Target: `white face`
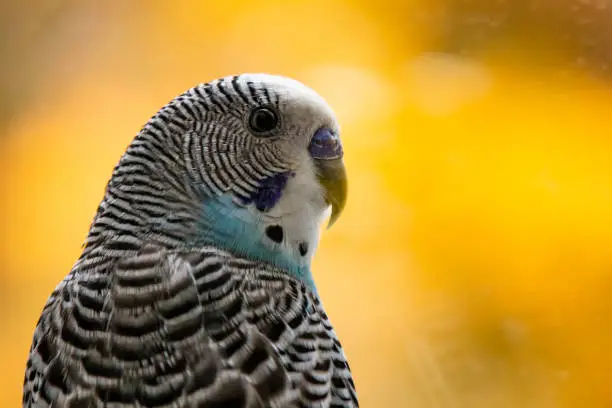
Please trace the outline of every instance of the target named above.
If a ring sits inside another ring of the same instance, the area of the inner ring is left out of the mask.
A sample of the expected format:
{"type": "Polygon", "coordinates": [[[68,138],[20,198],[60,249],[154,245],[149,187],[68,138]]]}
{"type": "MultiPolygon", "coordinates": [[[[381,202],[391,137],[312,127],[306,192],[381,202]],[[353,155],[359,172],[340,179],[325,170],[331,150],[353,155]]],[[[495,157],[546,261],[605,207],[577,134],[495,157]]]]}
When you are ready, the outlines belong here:
{"type": "Polygon", "coordinates": [[[269,227],[278,226],[282,228],[283,234],[281,242],[271,242],[270,244],[278,247],[290,257],[297,260],[299,264],[306,265],[310,264],[319,240],[321,225],[329,213],[329,204],[325,202],[324,192],[317,178],[316,171],[309,157],[305,157],[296,172],[295,177],[289,179],[281,197],[276,205],[269,212],[261,212],[252,205],[248,207],[254,217],[258,218],[265,231],[269,227]]]}
{"type": "Polygon", "coordinates": [[[239,227],[239,231],[248,231],[249,237],[243,236],[239,244],[259,256],[266,258],[281,258],[298,267],[309,265],[319,238],[320,226],[331,203],[332,219],[341,211],[346,194],[346,178],[342,161],[342,147],[339,137],[339,127],[332,109],[317,93],[295,80],[262,74],[246,74],[241,76],[226,77],[195,88],[187,95],[194,98],[194,104],[203,104],[201,123],[195,123],[196,129],[186,135],[183,143],[187,167],[196,185],[202,184],[207,195],[227,198],[231,197],[233,207],[228,214],[233,219],[244,223],[249,227],[239,227]]]}
{"type": "Polygon", "coordinates": [[[244,76],[255,84],[265,83],[269,93],[278,96],[277,112],[281,122],[279,128],[264,138],[254,133],[253,137],[260,143],[274,144],[281,155],[291,162],[291,172],[295,175],[288,179],[280,199],[269,211],[261,212],[253,205],[249,205],[249,211],[266,227],[282,227],[282,241],[271,243],[302,264],[310,264],[318,242],[322,222],[329,213],[329,205],[325,199],[325,192],[317,177],[317,170],[308,148],[313,136],[318,129],[325,128],[338,133],[339,127],[333,112],[325,100],[309,88],[294,80],[281,77],[275,77],[263,74],[244,76]]]}
{"type": "MultiPolygon", "coordinates": [[[[264,144],[273,147],[287,162],[297,165],[291,170],[297,170],[297,166],[301,166],[304,156],[308,157],[308,146],[317,129],[326,128],[339,134],[339,126],[334,113],[331,108],[323,98],[314,91],[299,82],[292,79],[262,74],[242,75],[245,80],[253,82],[256,91],[259,86],[266,87],[266,94],[276,101],[270,107],[278,116],[279,123],[277,128],[262,136],[249,127],[248,120],[245,120],[245,127],[251,134],[252,139],[258,144],[264,144]]],[[[247,111],[244,118],[250,116],[247,111]]]]}
{"type": "Polygon", "coordinates": [[[339,127],[331,107],[315,91],[292,79],[264,74],[245,74],[238,77],[227,77],[214,81],[202,87],[208,94],[200,91],[204,98],[211,100],[210,109],[206,114],[201,134],[196,136],[185,153],[191,171],[195,172],[196,179],[201,179],[209,189],[217,193],[233,192],[238,197],[248,196],[249,192],[242,179],[250,177],[247,184],[257,184],[270,174],[287,172],[296,174],[304,172],[310,175],[299,174],[304,184],[306,177],[310,179],[314,162],[309,147],[317,130],[328,129],[335,134],[339,134],[339,127]]]}

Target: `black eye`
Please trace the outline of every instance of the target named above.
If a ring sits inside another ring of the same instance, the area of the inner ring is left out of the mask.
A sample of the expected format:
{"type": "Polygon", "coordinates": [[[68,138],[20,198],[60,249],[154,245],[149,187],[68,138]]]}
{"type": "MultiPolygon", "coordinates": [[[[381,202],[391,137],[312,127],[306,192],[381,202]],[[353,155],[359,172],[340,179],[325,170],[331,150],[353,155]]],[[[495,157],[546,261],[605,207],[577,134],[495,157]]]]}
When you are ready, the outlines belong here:
{"type": "Polygon", "coordinates": [[[279,122],[278,117],[275,111],[270,108],[266,107],[261,107],[253,110],[250,117],[249,123],[251,128],[256,132],[261,132],[261,133],[270,131],[276,128],[279,122]]]}

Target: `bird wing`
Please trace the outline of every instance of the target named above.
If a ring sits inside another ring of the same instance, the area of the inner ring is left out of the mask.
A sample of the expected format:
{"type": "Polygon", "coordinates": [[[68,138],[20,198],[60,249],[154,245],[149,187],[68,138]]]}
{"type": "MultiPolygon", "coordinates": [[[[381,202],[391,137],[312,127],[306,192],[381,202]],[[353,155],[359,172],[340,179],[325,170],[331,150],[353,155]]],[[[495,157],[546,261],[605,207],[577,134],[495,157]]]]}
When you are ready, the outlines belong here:
{"type": "Polygon", "coordinates": [[[242,259],[213,247],[187,251],[171,250],[150,245],[134,255],[112,259],[93,253],[85,260],[80,261],[49,298],[36,327],[25,376],[23,402],[24,407],[238,407],[357,407],[358,403],[350,371],[340,344],[316,295],[295,279],[267,265],[242,259]]]}

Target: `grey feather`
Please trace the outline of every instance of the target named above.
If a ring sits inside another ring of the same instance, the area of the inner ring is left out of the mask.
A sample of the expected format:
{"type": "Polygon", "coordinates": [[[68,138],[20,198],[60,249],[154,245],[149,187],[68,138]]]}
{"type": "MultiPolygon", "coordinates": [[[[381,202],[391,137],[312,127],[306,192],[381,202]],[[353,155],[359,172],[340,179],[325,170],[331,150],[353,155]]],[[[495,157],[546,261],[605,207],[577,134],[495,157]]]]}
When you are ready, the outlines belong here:
{"type": "Polygon", "coordinates": [[[117,260],[88,264],[79,263],[72,274],[58,286],[46,307],[37,327],[26,374],[24,406],[39,407],[128,407],[135,406],[184,407],[292,407],[357,406],[353,383],[346,360],[326,315],[318,299],[302,284],[284,273],[209,247],[187,252],[148,246],[137,253],[117,260]]]}

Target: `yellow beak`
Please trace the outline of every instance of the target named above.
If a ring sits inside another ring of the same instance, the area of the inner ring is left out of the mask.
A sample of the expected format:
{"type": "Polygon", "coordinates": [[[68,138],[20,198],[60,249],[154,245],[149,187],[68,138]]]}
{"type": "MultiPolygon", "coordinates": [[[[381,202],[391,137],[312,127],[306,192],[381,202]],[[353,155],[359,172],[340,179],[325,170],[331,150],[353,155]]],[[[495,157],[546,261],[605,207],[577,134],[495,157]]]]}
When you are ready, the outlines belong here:
{"type": "Polygon", "coordinates": [[[336,159],[314,159],[318,174],[318,179],[324,189],[326,201],[332,207],[332,211],[328,226],[329,229],[336,221],[339,217],[345,206],[347,197],[347,176],[345,167],[342,158],[336,159]]]}

